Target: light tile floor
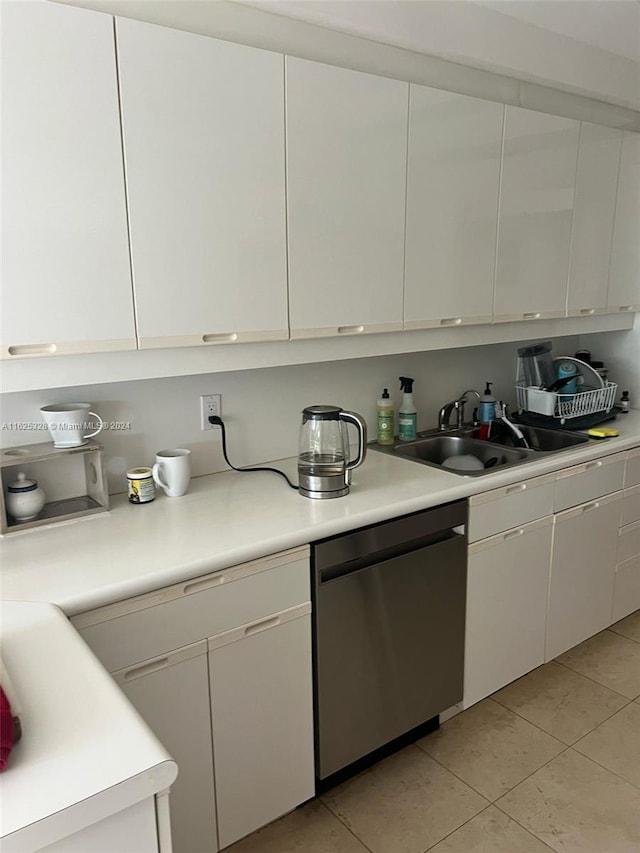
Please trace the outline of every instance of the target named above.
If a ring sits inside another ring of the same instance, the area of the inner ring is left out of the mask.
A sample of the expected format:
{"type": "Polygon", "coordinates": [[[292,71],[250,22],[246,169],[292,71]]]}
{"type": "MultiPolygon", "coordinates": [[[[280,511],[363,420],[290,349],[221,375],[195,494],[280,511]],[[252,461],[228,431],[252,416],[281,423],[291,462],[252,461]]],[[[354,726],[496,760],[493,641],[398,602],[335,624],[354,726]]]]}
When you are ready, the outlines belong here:
{"type": "Polygon", "coordinates": [[[640,853],[640,615],[639,611],[444,723],[440,729],[229,848],[227,853],[425,853],[550,853],[640,853]]]}

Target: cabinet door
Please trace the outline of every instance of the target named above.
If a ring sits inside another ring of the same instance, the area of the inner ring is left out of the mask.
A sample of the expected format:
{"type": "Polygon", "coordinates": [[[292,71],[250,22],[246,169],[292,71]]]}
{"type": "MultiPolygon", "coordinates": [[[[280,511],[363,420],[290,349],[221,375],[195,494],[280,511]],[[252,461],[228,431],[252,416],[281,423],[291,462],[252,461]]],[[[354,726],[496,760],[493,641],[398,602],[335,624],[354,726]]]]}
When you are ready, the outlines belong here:
{"type": "Polygon", "coordinates": [[[288,338],[286,271],[284,179],[284,103],[283,56],[274,53],[128,19],[116,19],[135,294],[141,348],[183,346],[288,338]]]}
{"type": "Polygon", "coordinates": [[[579,121],[507,106],[499,219],[496,287],[494,309],[496,321],[505,321],[560,317],[565,315],[571,226],[579,130],[579,121]]]}
{"type": "Polygon", "coordinates": [[[558,514],[555,519],[547,624],[545,660],[550,660],[609,626],[611,620],[619,522],[622,494],[616,493],[558,514]]]}
{"type": "Polygon", "coordinates": [[[287,180],[291,337],[305,337],[401,330],[402,321],[408,84],[402,82],[287,56],[287,180]]]}
{"type": "Polygon", "coordinates": [[[404,320],[408,329],[478,323],[491,323],[492,319],[498,196],[504,105],[412,84],[410,90],[404,320]]]}
{"type": "Polygon", "coordinates": [[[640,134],[633,132],[625,132],[623,137],[613,234],[608,299],[608,311],[615,312],[640,311],[640,134]]]}
{"type": "Polygon", "coordinates": [[[618,130],[583,122],[581,126],[578,159],[572,233],[567,312],[568,316],[584,316],[605,313],[607,304],[607,287],[620,152],[623,133],[618,130]]]}
{"type": "Polygon", "coordinates": [[[0,354],[4,357],[136,349],[129,256],[112,18],[101,13],[48,2],[11,2],[2,2],[1,72],[2,76],[2,289],[0,354]]]}
{"type": "Polygon", "coordinates": [[[152,659],[114,673],[114,677],[125,694],[178,764],[179,772],[170,794],[171,831],[174,849],[183,853],[213,853],[218,850],[215,806],[207,657],[207,644],[205,640],[161,657],[152,659]]]}
{"type": "Polygon", "coordinates": [[[220,846],[224,847],[283,814],[314,795],[310,604],[307,604],[210,639],[210,671],[216,789],[220,846]]]}
{"type": "Polygon", "coordinates": [[[464,707],[468,707],[544,662],[546,609],[553,520],[546,518],[475,543],[469,547],[465,649],[464,707]]]}

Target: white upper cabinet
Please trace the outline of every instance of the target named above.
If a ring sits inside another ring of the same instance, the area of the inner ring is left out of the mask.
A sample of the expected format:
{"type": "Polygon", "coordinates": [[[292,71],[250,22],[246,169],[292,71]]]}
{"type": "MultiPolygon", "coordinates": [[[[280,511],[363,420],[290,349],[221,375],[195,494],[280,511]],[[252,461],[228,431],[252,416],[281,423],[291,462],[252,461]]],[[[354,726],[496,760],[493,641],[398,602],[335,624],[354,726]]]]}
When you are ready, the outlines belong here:
{"type": "Polygon", "coordinates": [[[507,106],[499,219],[496,285],[494,308],[494,321],[505,321],[560,317],[565,316],[571,228],[579,133],[579,121],[507,106]]]}
{"type": "Polygon", "coordinates": [[[119,17],[116,22],[135,295],[141,348],[185,346],[288,338],[286,266],[283,57],[279,54],[119,17]]]}
{"type": "Polygon", "coordinates": [[[570,317],[605,313],[607,304],[607,292],[612,233],[616,196],[616,189],[622,139],[622,131],[583,122],[581,126],[576,181],[572,232],[567,313],[570,317]]]}
{"type": "Polygon", "coordinates": [[[608,298],[608,309],[611,312],[640,311],[640,133],[625,132],[623,137],[612,245],[608,298]]]}
{"type": "Polygon", "coordinates": [[[2,3],[1,73],[2,81],[2,240],[1,355],[5,357],[93,352],[136,348],[129,256],[112,18],[106,14],[47,2],[7,2],[2,3]]]}
{"type": "Polygon", "coordinates": [[[287,57],[287,188],[288,206],[290,318],[292,338],[401,330],[402,320],[408,83],[300,59],[287,57]]]}
{"type": "Polygon", "coordinates": [[[497,215],[504,106],[500,104],[412,84],[410,90],[405,280],[405,328],[411,329],[472,323],[492,322],[497,215]]]}

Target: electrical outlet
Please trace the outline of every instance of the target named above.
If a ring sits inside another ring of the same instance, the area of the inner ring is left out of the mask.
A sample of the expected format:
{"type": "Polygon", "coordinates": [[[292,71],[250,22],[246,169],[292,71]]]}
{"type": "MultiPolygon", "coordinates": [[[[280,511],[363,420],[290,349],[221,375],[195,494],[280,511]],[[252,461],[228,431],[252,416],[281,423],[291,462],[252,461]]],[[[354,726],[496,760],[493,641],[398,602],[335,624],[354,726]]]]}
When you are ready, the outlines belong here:
{"type": "Polygon", "coordinates": [[[201,430],[206,430],[219,429],[220,427],[209,422],[208,419],[211,416],[221,416],[221,394],[200,395],[201,407],[201,430]]]}

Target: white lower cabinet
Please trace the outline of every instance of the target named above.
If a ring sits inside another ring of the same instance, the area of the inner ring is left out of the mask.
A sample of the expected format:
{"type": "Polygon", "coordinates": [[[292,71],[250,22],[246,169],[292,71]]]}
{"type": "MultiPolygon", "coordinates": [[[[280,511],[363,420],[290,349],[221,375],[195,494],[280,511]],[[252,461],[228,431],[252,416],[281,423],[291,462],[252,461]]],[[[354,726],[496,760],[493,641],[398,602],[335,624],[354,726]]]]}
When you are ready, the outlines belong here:
{"type": "Polygon", "coordinates": [[[617,492],[575,507],[556,515],[549,592],[545,659],[550,660],[609,626],[611,622],[613,594],[622,493],[617,492]]]}
{"type": "Polygon", "coordinates": [[[464,707],[468,707],[544,662],[546,606],[553,524],[553,518],[550,516],[473,543],[469,548],[465,651],[464,707]]]}
{"type": "Polygon", "coordinates": [[[209,658],[214,757],[217,789],[218,828],[220,847],[224,848],[314,795],[313,714],[312,705],[310,604],[305,604],[256,623],[209,639],[209,658]]]}
{"type": "Polygon", "coordinates": [[[207,671],[207,644],[204,640],[171,653],[114,673],[113,676],[125,694],[179,765],[178,777],[171,789],[171,819],[173,844],[176,853],[208,853],[217,850],[213,763],[212,758],[208,676],[207,671]]]}
{"type": "Polygon", "coordinates": [[[313,741],[309,548],[302,547],[192,579],[73,617],[73,623],[178,764],[179,773],[170,795],[172,834],[175,853],[213,853],[314,796],[314,745],[313,741]]]}

